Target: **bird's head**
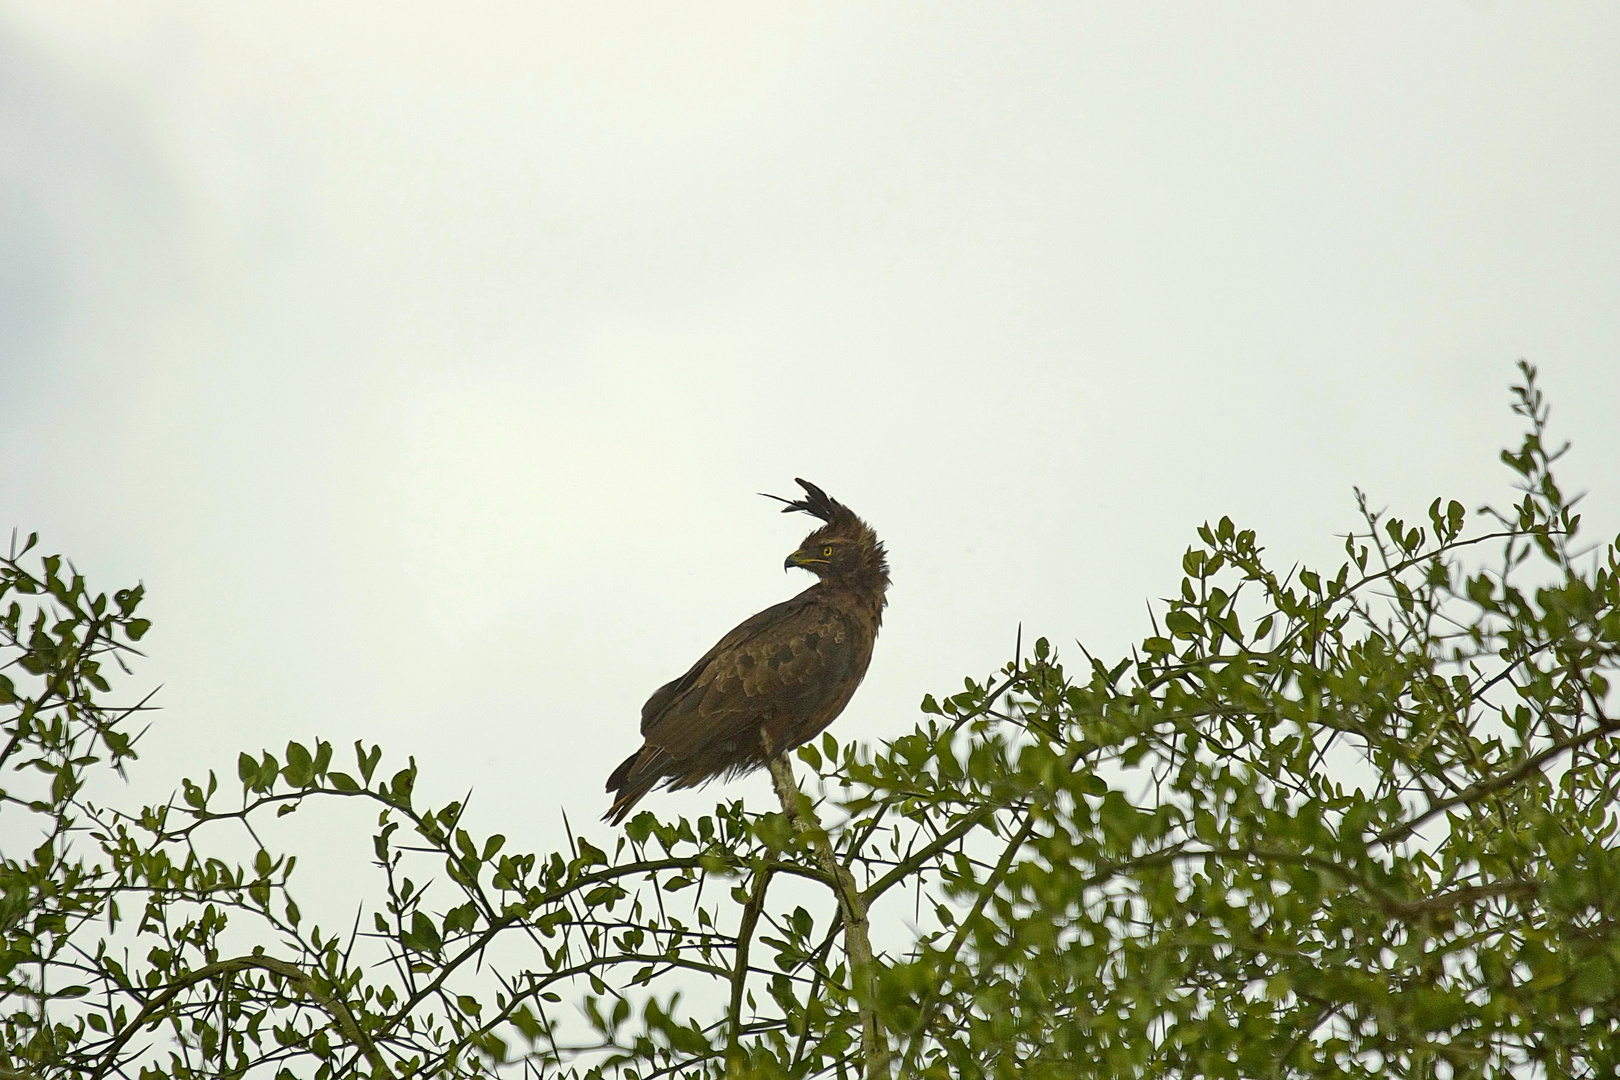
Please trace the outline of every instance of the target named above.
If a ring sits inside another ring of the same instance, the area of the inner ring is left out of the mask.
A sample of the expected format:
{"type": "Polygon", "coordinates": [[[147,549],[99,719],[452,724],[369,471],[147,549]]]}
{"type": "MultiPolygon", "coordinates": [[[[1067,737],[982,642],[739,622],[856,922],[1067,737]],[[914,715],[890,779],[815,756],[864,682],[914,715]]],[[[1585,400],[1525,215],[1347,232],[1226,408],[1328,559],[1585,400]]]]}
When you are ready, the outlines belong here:
{"type": "Polygon", "coordinates": [[[827,535],[828,529],[820,529],[810,535],[799,548],[788,556],[784,564],[784,569],[803,568],[824,578],[849,576],[858,568],[862,561],[858,544],[849,537],[827,535]]]}
{"type": "Polygon", "coordinates": [[[766,495],[785,504],[783,512],[803,512],[821,519],[825,524],[808,535],[796,551],[786,557],[785,568],[804,568],[827,582],[845,585],[881,596],[889,583],[888,566],[884,547],[870,527],[850,510],[810,482],[798,478],[797,482],[805,491],[805,498],[795,500],[766,495]]]}

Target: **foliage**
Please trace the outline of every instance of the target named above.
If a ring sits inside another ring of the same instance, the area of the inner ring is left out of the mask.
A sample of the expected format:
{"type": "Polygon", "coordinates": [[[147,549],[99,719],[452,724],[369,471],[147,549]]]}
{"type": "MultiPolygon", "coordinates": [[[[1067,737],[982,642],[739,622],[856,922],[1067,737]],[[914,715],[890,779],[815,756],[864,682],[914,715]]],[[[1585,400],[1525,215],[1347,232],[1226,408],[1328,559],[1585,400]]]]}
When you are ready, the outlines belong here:
{"type": "Polygon", "coordinates": [[[0,803],[39,822],[43,845],[0,864],[0,976],[6,980],[0,1076],[472,1076],[506,1074],[1011,1077],[1612,1076],[1620,1072],[1620,854],[1615,851],[1615,720],[1605,710],[1620,641],[1620,555],[1613,544],[1577,557],[1578,515],[1553,478],[1544,404],[1528,365],[1514,405],[1529,427],[1521,448],[1505,453],[1523,497],[1503,513],[1436,500],[1418,523],[1363,511],[1340,568],[1278,574],[1251,533],[1226,520],[1201,528],[1155,631],[1128,657],[1064,666],[1044,639],[989,679],[923,702],[924,724],[876,750],[827,738],[798,752],[841,819],[824,829],[806,800],[787,813],[721,803],[712,816],[663,823],[645,811],[602,848],[579,836],[565,853],[521,854],[463,828],[464,803],[421,806],[415,763],[388,774],[379,749],[355,745],[351,767],[324,741],[241,756],[229,807],[214,775],[137,814],[96,806],[82,795],[85,775],[129,760],[131,711],[108,708],[102,666],[144,633],[139,588],[96,598],[53,557],[34,575],[15,552],[0,565],[8,678],[0,679],[7,743],[0,760],[45,777],[44,791],[0,803]],[[327,931],[300,917],[293,857],[258,846],[253,821],[355,799],[378,815],[372,842],[379,895],[353,927],[327,931]],[[847,870],[872,918],[877,960],[852,972],[845,940],[854,922],[831,902],[843,874],[847,870]],[[238,865],[222,831],[247,829],[256,849],[238,865]],[[873,1021],[889,1059],[862,1048],[862,1016],[873,1021]]]}

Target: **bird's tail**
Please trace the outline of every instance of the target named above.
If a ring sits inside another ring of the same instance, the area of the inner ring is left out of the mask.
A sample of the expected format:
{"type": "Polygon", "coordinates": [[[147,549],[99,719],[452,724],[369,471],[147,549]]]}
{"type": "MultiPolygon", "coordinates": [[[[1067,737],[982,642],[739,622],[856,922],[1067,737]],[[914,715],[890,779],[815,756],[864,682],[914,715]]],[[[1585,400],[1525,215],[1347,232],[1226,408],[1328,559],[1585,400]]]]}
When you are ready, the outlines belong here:
{"type": "Polygon", "coordinates": [[[607,781],[606,790],[616,795],[615,801],[603,816],[603,820],[614,825],[620,824],[640,800],[663,778],[656,770],[647,768],[637,769],[648,747],[644,747],[631,755],[615,769],[607,781]]]}

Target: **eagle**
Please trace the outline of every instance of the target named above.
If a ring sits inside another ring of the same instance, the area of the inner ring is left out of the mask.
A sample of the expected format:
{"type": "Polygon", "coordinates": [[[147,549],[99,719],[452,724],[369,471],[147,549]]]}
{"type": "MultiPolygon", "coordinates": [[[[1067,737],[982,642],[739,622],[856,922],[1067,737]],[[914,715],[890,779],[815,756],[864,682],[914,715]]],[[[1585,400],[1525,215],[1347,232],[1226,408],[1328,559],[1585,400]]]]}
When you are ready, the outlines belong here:
{"type": "Polygon", "coordinates": [[[808,589],[751,617],[728,633],[683,675],[656,690],[642,707],[640,729],[645,744],[614,770],[605,786],[616,798],[603,819],[618,825],[647,793],[662,782],[670,789],[691,788],[716,778],[740,776],[766,765],[770,757],[804,744],[828,727],[847,705],[867,671],[882,618],[890,578],[885,548],[868,524],[813,483],[796,478],[805,495],[797,500],[765,495],[785,504],[783,513],[802,512],[823,521],[784,562],[784,569],[803,568],[819,578],[808,589]]]}

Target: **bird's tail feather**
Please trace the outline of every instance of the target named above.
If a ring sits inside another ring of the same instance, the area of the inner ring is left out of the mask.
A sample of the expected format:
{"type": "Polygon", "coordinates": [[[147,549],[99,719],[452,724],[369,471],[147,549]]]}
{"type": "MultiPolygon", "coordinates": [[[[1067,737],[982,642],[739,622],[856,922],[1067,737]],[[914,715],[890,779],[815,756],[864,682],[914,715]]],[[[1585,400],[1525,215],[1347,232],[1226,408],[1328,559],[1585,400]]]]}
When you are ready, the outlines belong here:
{"type": "Polygon", "coordinates": [[[650,782],[625,792],[617,799],[603,816],[603,820],[613,825],[618,825],[626,818],[635,806],[654,787],[654,782],[650,782]]]}
{"type": "MultiPolygon", "coordinates": [[[[616,795],[615,801],[603,816],[603,820],[615,825],[622,822],[638,802],[664,778],[657,769],[645,767],[653,762],[643,760],[649,747],[644,747],[629,757],[616,768],[607,781],[606,790],[616,795]]],[[[659,749],[653,758],[664,752],[659,749]]]]}

